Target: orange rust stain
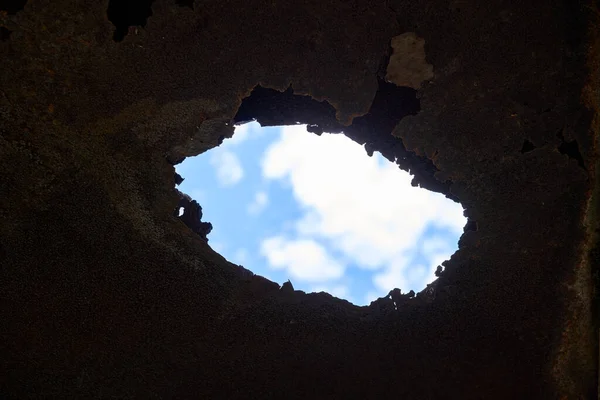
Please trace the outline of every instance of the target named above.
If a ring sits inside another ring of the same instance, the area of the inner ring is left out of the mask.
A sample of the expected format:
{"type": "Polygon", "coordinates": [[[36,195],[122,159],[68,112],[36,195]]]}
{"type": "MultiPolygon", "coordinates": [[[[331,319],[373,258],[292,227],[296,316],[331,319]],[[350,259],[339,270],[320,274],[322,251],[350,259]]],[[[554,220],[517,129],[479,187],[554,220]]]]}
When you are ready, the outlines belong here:
{"type": "Polygon", "coordinates": [[[48,107],[48,111],[49,113],[53,113],[54,111],[54,106],[55,105],[51,104],[48,107]]]}

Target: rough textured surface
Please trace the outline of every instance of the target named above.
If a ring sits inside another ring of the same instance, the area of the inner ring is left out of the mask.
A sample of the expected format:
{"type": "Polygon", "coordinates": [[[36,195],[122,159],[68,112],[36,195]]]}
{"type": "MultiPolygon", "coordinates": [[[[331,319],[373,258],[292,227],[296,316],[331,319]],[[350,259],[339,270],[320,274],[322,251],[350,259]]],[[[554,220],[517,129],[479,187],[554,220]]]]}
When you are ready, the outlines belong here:
{"type": "Polygon", "coordinates": [[[234,119],[237,124],[255,119],[263,126],[271,126],[300,124],[307,124],[307,130],[320,136],[323,132],[336,133],[343,133],[356,142],[364,146],[368,155],[372,156],[374,151],[378,151],[391,162],[395,162],[402,168],[414,174],[412,185],[419,186],[441,193],[454,200],[459,201],[450,192],[450,181],[439,181],[434,176],[438,169],[431,160],[406,149],[401,138],[389,135],[398,122],[407,115],[413,115],[419,112],[419,102],[413,89],[405,87],[397,87],[380,79],[378,83],[378,89],[369,110],[365,115],[355,118],[350,126],[344,126],[335,119],[335,110],[327,101],[319,102],[307,96],[295,95],[291,87],[283,92],[256,86],[250,96],[244,99],[234,119]]]}
{"type": "MultiPolygon", "coordinates": [[[[213,227],[210,222],[202,222],[201,220],[203,215],[201,206],[187,195],[183,193],[179,192],[180,199],[176,208],[173,214],[174,216],[179,218],[184,224],[203,239],[208,241],[207,235],[211,232],[213,227]]],[[[176,174],[176,177],[180,175],[176,174]]]]}
{"type": "Polygon", "coordinates": [[[107,1],[31,0],[0,2],[0,58],[0,293],[0,389],[2,398],[332,398],[581,399],[597,396],[597,291],[599,264],[598,227],[599,31],[597,2],[471,0],[387,1],[348,0],[308,1],[219,0],[128,2],[134,15],[116,18],[107,1]],[[414,296],[392,291],[398,310],[384,300],[362,308],[324,294],[305,294],[273,283],[225,260],[173,214],[181,198],[175,188],[174,162],[214,147],[231,134],[235,116],[278,123],[298,117],[318,129],[342,131],[415,173],[415,182],[453,197],[464,205],[470,221],[455,253],[433,286],[414,296]],[[391,39],[410,31],[425,40],[424,53],[435,74],[417,91],[393,92],[383,81],[391,53],[391,39]],[[239,114],[257,91],[270,89],[262,104],[243,117],[239,114]]]}
{"type": "Polygon", "coordinates": [[[415,89],[419,89],[423,81],[433,78],[433,66],[426,61],[425,47],[425,43],[424,39],[420,38],[413,32],[408,32],[391,39],[391,46],[393,51],[388,64],[386,74],[386,79],[391,82],[399,86],[411,87],[415,89]]]}

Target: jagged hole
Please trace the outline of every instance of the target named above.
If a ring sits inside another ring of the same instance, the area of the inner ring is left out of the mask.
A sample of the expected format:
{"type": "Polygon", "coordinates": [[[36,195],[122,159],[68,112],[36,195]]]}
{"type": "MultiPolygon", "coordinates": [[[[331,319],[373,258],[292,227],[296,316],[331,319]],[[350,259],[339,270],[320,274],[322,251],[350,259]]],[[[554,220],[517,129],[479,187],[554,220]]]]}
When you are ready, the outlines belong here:
{"type": "Polygon", "coordinates": [[[177,189],[190,196],[182,202],[197,201],[195,215],[213,223],[214,231],[204,222],[186,220],[187,208],[179,218],[208,240],[210,246],[231,261],[279,283],[291,280],[295,289],[310,292],[324,291],[359,305],[366,305],[380,297],[393,303],[392,309],[400,309],[408,291],[422,291],[444,271],[441,264],[456,251],[458,240],[465,227],[476,231],[477,222],[465,220],[462,207],[448,190],[450,182],[439,182],[432,177],[436,169],[432,162],[405,150],[401,140],[390,134],[402,116],[418,112],[418,102],[412,89],[398,91],[382,83],[369,114],[356,119],[349,128],[338,125],[330,106],[304,97],[257,88],[249,100],[245,100],[235,119],[237,125],[234,136],[201,156],[187,159],[177,166],[177,173],[184,178],[177,189]],[[415,176],[400,169],[408,164],[415,176]],[[395,97],[395,106],[389,107],[389,97],[395,97]],[[261,122],[252,122],[252,114],[261,122]]]}
{"type": "Polygon", "coordinates": [[[411,290],[420,291],[436,278],[436,269],[456,250],[458,239],[466,222],[461,205],[429,190],[411,186],[411,176],[376,153],[370,159],[363,148],[341,134],[323,134],[319,137],[306,131],[305,125],[261,129],[255,122],[238,127],[233,138],[202,156],[188,159],[177,168],[184,180],[178,188],[202,204],[205,219],[213,223],[214,229],[208,236],[210,245],[229,260],[279,283],[290,279],[295,288],[308,292],[325,291],[359,305],[367,304],[398,286],[405,293],[411,290]]]}

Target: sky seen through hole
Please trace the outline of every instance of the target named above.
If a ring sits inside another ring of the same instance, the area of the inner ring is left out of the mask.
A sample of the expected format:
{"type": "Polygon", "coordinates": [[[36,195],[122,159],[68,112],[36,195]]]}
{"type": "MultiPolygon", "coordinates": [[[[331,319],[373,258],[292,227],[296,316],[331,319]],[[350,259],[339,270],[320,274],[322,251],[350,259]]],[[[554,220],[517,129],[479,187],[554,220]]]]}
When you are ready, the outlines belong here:
{"type": "Polygon", "coordinates": [[[213,223],[213,230],[208,236],[210,246],[230,261],[280,284],[290,279],[295,289],[310,292],[325,291],[358,305],[366,305],[397,287],[405,293],[411,290],[418,292],[435,279],[435,268],[456,252],[458,240],[466,223],[462,206],[437,193],[410,186],[412,176],[376,153],[370,158],[363,147],[341,134],[324,134],[320,136],[307,132],[304,125],[262,128],[257,122],[237,126],[233,138],[225,140],[222,145],[196,157],[189,158],[177,166],[177,172],[186,180],[177,188],[199,202],[203,209],[203,220],[213,223]]]}

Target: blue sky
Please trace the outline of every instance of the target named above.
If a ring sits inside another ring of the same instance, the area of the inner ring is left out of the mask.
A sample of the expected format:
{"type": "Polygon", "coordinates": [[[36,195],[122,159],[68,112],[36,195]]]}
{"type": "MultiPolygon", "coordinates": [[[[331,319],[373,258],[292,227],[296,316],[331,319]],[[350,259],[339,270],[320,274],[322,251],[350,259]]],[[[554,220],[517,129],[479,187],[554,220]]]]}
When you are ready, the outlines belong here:
{"type": "Polygon", "coordinates": [[[305,125],[262,128],[257,122],[236,127],[233,138],[225,140],[222,145],[196,157],[188,158],[176,169],[185,180],[178,188],[198,201],[203,208],[204,221],[212,222],[213,230],[208,236],[210,246],[231,261],[280,284],[290,279],[295,289],[310,292],[325,291],[359,305],[366,305],[398,286],[404,293],[412,290],[419,291],[435,279],[434,270],[455,251],[466,220],[462,214],[462,206],[438,194],[409,185],[412,177],[377,153],[370,158],[363,147],[340,134],[324,134],[320,137],[306,131],[305,125]]]}

